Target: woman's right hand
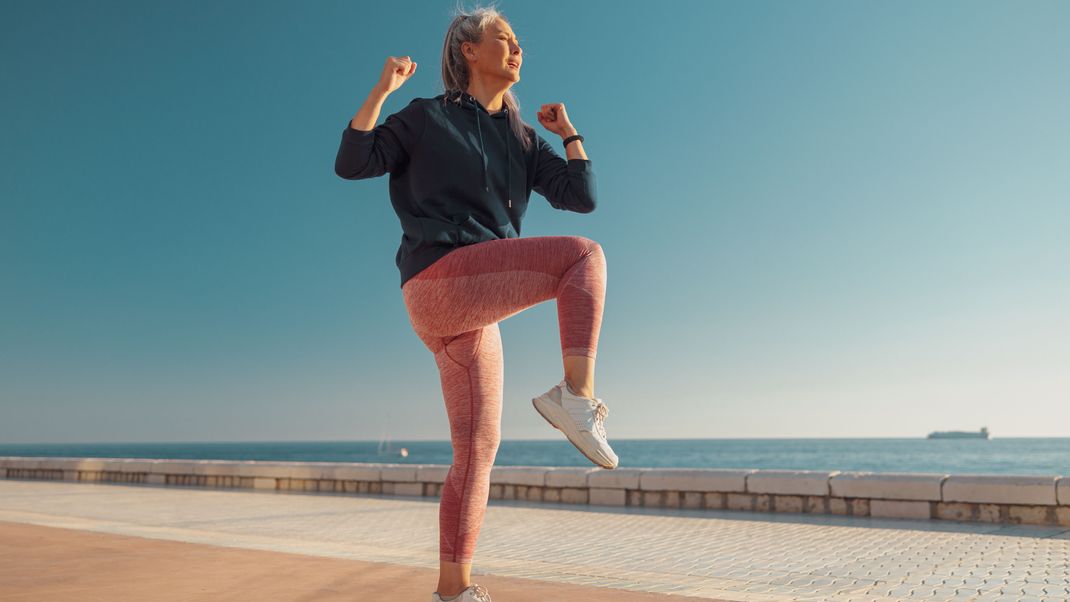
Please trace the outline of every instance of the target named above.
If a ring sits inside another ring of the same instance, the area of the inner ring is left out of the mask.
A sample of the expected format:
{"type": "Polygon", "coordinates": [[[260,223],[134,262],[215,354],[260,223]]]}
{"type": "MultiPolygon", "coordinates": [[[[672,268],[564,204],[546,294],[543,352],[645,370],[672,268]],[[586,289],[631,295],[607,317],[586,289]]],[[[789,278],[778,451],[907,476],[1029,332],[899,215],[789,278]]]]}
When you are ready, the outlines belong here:
{"type": "Polygon", "coordinates": [[[385,93],[391,93],[396,90],[414,74],[417,66],[416,62],[412,61],[408,55],[400,57],[395,57],[391,56],[387,58],[380,80],[376,86],[385,93]]]}

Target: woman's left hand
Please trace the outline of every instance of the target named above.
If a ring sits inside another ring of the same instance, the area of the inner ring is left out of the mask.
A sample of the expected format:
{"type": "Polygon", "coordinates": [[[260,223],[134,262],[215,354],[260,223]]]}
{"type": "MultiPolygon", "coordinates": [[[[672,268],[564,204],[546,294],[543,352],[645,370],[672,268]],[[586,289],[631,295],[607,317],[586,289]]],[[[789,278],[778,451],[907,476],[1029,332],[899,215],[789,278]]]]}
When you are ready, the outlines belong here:
{"type": "Polygon", "coordinates": [[[563,137],[575,133],[575,129],[570,122],[564,104],[562,103],[553,103],[549,104],[543,104],[537,114],[538,121],[548,130],[553,133],[563,137]]]}

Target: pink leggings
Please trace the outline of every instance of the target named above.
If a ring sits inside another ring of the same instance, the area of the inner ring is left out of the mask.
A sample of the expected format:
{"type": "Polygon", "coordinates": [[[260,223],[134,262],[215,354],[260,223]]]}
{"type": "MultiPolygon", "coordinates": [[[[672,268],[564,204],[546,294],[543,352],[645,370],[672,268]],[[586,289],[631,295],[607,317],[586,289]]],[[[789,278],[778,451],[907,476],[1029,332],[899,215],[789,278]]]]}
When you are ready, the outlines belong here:
{"type": "Polygon", "coordinates": [[[503,354],[498,322],[540,302],[556,298],[562,355],[595,357],[602,319],[606,280],[606,261],[599,243],[579,236],[543,236],[486,241],[457,248],[405,282],[401,290],[414,331],[434,355],[440,374],[441,386],[450,425],[453,459],[442,489],[439,514],[441,560],[470,564],[489,498],[490,474],[499,445],[503,392],[503,354]]]}

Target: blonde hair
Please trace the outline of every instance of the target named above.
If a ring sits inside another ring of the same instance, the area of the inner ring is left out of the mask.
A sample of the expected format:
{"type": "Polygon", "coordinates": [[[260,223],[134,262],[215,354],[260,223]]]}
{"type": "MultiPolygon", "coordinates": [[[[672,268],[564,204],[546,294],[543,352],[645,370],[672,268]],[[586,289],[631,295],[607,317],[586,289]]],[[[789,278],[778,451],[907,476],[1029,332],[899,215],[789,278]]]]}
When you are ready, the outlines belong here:
{"type": "MultiPolygon", "coordinates": [[[[466,12],[463,8],[458,7],[446,33],[442,55],[442,77],[444,92],[448,95],[453,92],[460,91],[467,92],[470,78],[469,68],[461,49],[463,42],[480,43],[487,28],[498,19],[509,22],[493,5],[478,7],[466,12]]],[[[519,101],[515,93],[511,89],[504,92],[503,103],[508,109],[508,117],[510,127],[527,152],[533,143],[532,134],[535,129],[523,121],[520,114],[519,101]]]]}

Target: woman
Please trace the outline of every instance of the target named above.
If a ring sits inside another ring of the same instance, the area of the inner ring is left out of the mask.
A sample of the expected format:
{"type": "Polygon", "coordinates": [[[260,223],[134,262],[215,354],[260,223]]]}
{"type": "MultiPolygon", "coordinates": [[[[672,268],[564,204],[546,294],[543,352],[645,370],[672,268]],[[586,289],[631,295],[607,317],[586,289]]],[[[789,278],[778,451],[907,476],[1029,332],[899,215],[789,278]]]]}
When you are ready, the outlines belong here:
{"type": "Polygon", "coordinates": [[[509,23],[492,7],[456,15],[447,32],[441,60],[445,92],[433,98],[417,98],[375,127],[383,101],[414,74],[418,64],[407,56],[387,58],[380,80],[345,130],[336,160],[336,175],[353,180],[379,176],[390,171],[389,194],[404,231],[395,261],[401,273],[402,294],[413,329],[436,359],[451,431],[453,462],[444,482],[440,503],[440,579],[431,600],[490,601],[486,588],[470,581],[471,563],[489,497],[490,474],[499,444],[503,389],[503,358],[498,322],[540,302],[556,298],[565,377],[561,382],[532,400],[536,410],[594,463],[610,470],[619,464],[604,431],[607,406],[594,395],[594,368],[606,286],[606,260],[598,242],[578,236],[518,237],[532,189],[557,209],[589,214],[596,206],[594,172],[563,104],[544,104],[537,113],[539,123],[563,140],[567,161],[520,118],[517,99],[509,89],[518,79],[523,54],[509,23]]]}

